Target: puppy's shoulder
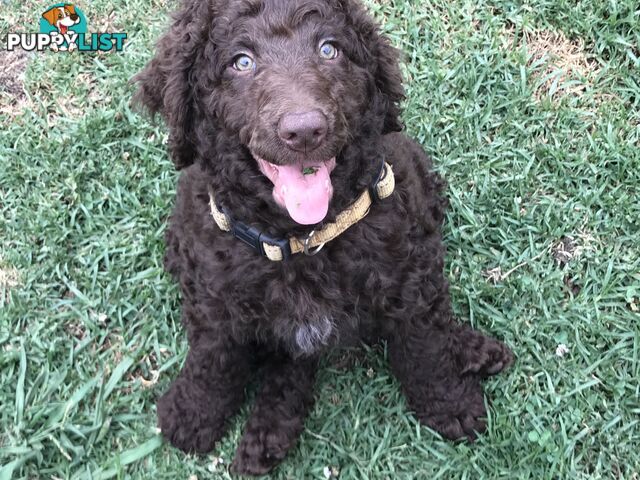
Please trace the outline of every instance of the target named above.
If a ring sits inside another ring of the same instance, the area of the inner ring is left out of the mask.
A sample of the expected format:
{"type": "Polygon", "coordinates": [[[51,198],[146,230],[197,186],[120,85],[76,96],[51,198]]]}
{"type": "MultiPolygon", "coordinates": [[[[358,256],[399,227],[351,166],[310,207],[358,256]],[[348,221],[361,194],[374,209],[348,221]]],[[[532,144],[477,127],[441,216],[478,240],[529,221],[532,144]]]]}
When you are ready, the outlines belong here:
{"type": "Polygon", "coordinates": [[[386,134],[383,138],[383,144],[386,157],[396,168],[400,169],[420,167],[424,169],[431,170],[433,166],[431,158],[427,155],[422,146],[417,142],[403,133],[397,132],[386,134]]]}
{"type": "Polygon", "coordinates": [[[181,170],[177,187],[177,207],[189,210],[207,210],[208,198],[208,179],[206,173],[199,164],[194,164],[181,170]]]}
{"type": "Polygon", "coordinates": [[[383,142],[386,159],[392,166],[396,181],[396,193],[395,198],[399,209],[406,218],[423,225],[427,231],[432,231],[438,228],[442,223],[447,202],[444,197],[445,183],[441,177],[433,168],[433,163],[420,144],[402,133],[395,133],[384,136],[383,142]]]}
{"type": "Polygon", "coordinates": [[[209,192],[210,177],[197,163],[181,170],[177,187],[176,199],[170,223],[170,228],[179,232],[182,237],[205,237],[209,239],[217,234],[211,212],[209,192]]]}

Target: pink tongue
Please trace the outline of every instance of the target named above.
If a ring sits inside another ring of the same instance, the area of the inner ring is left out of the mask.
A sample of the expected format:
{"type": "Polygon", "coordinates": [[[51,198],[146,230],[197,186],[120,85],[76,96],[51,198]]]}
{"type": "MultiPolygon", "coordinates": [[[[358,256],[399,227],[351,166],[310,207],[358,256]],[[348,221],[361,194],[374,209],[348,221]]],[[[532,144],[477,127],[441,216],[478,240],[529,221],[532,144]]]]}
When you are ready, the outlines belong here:
{"type": "Polygon", "coordinates": [[[278,166],[259,159],[259,165],[262,171],[274,184],[274,198],[281,205],[285,207],[293,220],[304,225],[312,225],[318,223],[324,219],[328,211],[329,202],[333,193],[330,177],[331,172],[335,166],[335,158],[325,162],[308,163],[283,166],[278,166]]]}

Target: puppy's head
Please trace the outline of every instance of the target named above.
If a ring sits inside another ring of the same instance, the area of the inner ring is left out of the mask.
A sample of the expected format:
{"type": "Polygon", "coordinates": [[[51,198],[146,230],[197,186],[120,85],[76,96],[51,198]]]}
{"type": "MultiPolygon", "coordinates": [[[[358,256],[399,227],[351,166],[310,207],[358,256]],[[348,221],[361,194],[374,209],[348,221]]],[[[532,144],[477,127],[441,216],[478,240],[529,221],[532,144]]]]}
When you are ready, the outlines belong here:
{"type": "Polygon", "coordinates": [[[172,154],[178,168],[188,165],[197,157],[209,157],[213,154],[202,146],[215,144],[211,137],[222,134],[233,136],[251,155],[251,159],[274,185],[273,196],[297,223],[314,224],[324,219],[333,190],[331,173],[340,163],[343,148],[359,138],[400,129],[398,104],[403,94],[396,52],[379,33],[376,25],[355,0],[220,0],[211,2],[186,0],[168,33],[160,40],[156,56],[136,78],[140,85],[137,98],[154,112],[161,112],[169,123],[172,154]]]}

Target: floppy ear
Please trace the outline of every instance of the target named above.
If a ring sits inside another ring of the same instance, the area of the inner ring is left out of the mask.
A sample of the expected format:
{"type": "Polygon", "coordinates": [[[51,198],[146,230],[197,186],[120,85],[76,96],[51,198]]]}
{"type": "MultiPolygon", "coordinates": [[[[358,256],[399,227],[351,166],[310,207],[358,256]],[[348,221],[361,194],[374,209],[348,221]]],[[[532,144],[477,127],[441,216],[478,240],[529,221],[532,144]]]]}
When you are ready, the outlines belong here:
{"type": "Polygon", "coordinates": [[[359,3],[352,0],[338,0],[358,39],[354,43],[357,55],[373,75],[378,93],[382,95],[386,108],[383,133],[388,133],[396,131],[401,131],[403,127],[400,118],[400,103],[404,98],[404,90],[402,84],[402,77],[399,66],[399,51],[391,45],[388,39],[380,33],[379,27],[365,9],[359,3]]]}
{"type": "Polygon", "coordinates": [[[208,40],[208,30],[212,14],[209,0],[185,0],[181,9],[173,15],[173,22],[168,31],[159,39],[155,56],[140,73],[131,80],[139,85],[132,103],[144,105],[152,114],[160,113],[164,118],[169,129],[169,149],[176,168],[181,169],[193,163],[196,152],[194,127],[198,113],[195,101],[195,79],[192,73],[198,58],[202,53],[208,40]]]}
{"type": "Polygon", "coordinates": [[[42,16],[50,25],[54,26],[57,19],[57,7],[54,7],[47,11],[42,14],[42,16]]]}

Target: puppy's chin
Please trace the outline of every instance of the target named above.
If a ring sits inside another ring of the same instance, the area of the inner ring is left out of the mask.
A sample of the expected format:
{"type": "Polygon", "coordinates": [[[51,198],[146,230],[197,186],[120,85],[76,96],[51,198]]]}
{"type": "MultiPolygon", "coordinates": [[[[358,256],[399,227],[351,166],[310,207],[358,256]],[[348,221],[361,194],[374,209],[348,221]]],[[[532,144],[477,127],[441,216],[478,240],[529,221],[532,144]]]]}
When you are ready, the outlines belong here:
{"type": "Polygon", "coordinates": [[[322,161],[304,160],[297,162],[281,165],[269,162],[258,156],[254,155],[261,172],[274,184],[273,195],[276,202],[285,209],[293,220],[302,225],[313,225],[319,223],[326,217],[333,194],[333,188],[330,176],[336,165],[335,157],[322,161]]]}

